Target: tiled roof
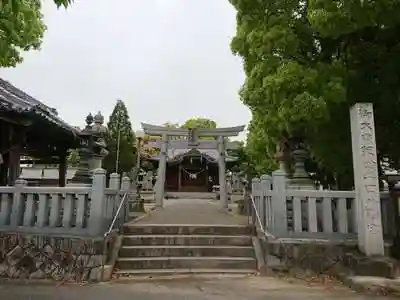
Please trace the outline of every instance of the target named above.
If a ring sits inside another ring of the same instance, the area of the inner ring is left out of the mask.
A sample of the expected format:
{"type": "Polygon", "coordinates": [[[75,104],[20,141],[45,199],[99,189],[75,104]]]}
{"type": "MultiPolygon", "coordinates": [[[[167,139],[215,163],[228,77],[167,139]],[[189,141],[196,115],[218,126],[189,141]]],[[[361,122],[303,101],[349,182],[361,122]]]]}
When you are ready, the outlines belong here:
{"type": "Polygon", "coordinates": [[[41,102],[25,93],[8,82],[0,78],[0,110],[11,111],[22,113],[34,113],[47,121],[55,124],[62,128],[75,134],[77,132],[76,128],[75,128],[64,121],[59,117],[56,109],[50,107],[41,102]]]}

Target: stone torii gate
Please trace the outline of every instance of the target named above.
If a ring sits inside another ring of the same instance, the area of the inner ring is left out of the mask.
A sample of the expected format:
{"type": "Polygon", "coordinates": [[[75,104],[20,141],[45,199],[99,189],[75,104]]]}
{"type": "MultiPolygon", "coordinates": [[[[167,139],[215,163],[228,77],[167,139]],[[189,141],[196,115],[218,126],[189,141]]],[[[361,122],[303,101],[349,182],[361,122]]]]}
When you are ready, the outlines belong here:
{"type": "Polygon", "coordinates": [[[156,189],[156,205],[158,208],[163,207],[164,192],[166,176],[166,169],[168,148],[179,149],[217,149],[219,153],[218,162],[220,193],[220,200],[221,208],[228,208],[228,201],[226,185],[226,170],[225,161],[226,149],[234,149],[236,144],[227,142],[228,137],[238,136],[239,133],[243,131],[245,127],[244,125],[235,127],[208,129],[202,128],[172,128],[142,123],[142,127],[145,133],[151,136],[161,136],[161,140],[153,143],[149,143],[151,147],[160,149],[160,155],[158,172],[157,176],[158,182],[156,189]],[[212,137],[216,140],[199,140],[199,137],[212,137]],[[180,140],[170,140],[170,137],[180,137],[180,140]]]}

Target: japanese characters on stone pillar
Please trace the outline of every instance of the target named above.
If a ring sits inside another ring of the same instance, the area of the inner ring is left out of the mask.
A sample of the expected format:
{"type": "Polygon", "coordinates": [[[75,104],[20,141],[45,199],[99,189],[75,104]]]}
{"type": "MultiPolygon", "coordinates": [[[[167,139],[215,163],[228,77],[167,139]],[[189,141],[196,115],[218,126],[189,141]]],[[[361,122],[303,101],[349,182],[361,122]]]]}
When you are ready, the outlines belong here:
{"type": "Polygon", "coordinates": [[[375,255],[384,255],[384,249],[381,217],[380,204],[379,180],[378,175],[378,164],[376,148],[373,107],[372,103],[357,103],[350,109],[353,159],[354,175],[354,180],[356,195],[356,210],[358,229],[358,241],[360,249],[368,256],[375,255]]]}

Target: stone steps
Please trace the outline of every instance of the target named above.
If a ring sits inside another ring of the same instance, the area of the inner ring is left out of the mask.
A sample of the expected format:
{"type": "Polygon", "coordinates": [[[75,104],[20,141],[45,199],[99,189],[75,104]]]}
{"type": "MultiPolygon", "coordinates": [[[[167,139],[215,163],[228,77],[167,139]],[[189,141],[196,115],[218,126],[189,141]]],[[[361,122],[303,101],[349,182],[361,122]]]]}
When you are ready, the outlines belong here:
{"type": "Polygon", "coordinates": [[[194,269],[198,268],[207,269],[256,269],[256,260],[251,257],[227,257],[221,256],[219,257],[124,257],[118,259],[116,267],[118,269],[183,269],[194,269]]]}
{"type": "Polygon", "coordinates": [[[152,246],[157,245],[221,245],[244,246],[251,246],[251,236],[241,235],[243,236],[234,236],[230,235],[226,236],[220,235],[129,235],[124,237],[123,242],[123,246],[144,245],[152,246]]]}
{"type": "Polygon", "coordinates": [[[125,226],[123,229],[123,234],[128,235],[161,235],[159,234],[168,235],[225,235],[227,236],[232,235],[236,236],[241,235],[254,235],[254,228],[249,226],[225,225],[226,226],[218,225],[211,226],[207,225],[197,225],[193,226],[189,225],[167,225],[154,224],[148,224],[140,226],[125,226]]]}
{"type": "Polygon", "coordinates": [[[165,194],[165,198],[168,199],[168,198],[177,199],[216,199],[216,193],[208,192],[168,192],[168,190],[165,194]]]}
{"type": "Polygon", "coordinates": [[[254,229],[248,226],[216,225],[147,225],[140,225],[124,226],[123,231],[124,235],[116,264],[115,273],[121,276],[145,276],[149,275],[160,276],[175,274],[248,274],[257,272],[257,265],[252,244],[252,236],[254,229]]]}
{"type": "Polygon", "coordinates": [[[166,245],[146,246],[140,245],[138,246],[122,246],[119,253],[119,257],[180,257],[178,256],[194,257],[205,256],[203,257],[216,256],[245,257],[252,257],[254,253],[253,247],[247,246],[232,246],[210,245],[166,245]]]}
{"type": "Polygon", "coordinates": [[[215,274],[240,275],[257,274],[255,269],[205,269],[200,268],[192,269],[187,269],[181,268],[179,269],[127,269],[117,270],[113,272],[119,276],[127,277],[132,276],[158,276],[156,277],[175,275],[186,275],[199,274],[210,275],[215,274]]]}

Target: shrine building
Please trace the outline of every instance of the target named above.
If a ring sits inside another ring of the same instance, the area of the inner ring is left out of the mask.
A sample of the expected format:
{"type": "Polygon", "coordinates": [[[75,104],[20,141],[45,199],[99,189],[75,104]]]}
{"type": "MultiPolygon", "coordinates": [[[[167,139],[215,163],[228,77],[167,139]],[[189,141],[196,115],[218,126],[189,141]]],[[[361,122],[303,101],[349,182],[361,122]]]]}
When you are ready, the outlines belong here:
{"type": "MultiPolygon", "coordinates": [[[[188,148],[184,149],[173,149],[169,148],[167,152],[167,161],[165,185],[165,192],[210,192],[213,190],[213,186],[219,185],[218,161],[219,157],[219,153],[217,149],[192,149],[188,148]]],[[[227,154],[225,156],[225,161],[228,166],[237,159],[227,154]]],[[[159,155],[149,158],[157,164],[160,159],[159,155]]]]}

